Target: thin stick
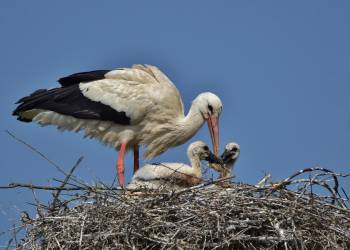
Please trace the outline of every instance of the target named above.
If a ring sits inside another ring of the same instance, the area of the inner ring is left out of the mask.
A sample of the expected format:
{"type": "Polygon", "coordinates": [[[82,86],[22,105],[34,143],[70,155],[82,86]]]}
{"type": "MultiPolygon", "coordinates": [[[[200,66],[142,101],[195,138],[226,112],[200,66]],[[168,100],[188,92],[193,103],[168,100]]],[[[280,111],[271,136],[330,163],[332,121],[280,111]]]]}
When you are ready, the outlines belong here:
{"type": "MultiPolygon", "coordinates": [[[[71,176],[75,170],[79,165],[83,159],[83,157],[81,156],[74,165],[71,169],[69,173],[66,176],[63,182],[60,186],[60,188],[62,188],[66,187],[65,186],[68,182],[71,176]]],[[[52,209],[55,209],[58,201],[59,196],[62,190],[62,189],[58,190],[57,191],[53,196],[52,209]]]]}
{"type": "Polygon", "coordinates": [[[11,183],[7,186],[0,186],[0,189],[4,189],[23,188],[36,189],[43,190],[60,191],[58,190],[65,191],[75,191],[82,190],[86,191],[93,190],[97,190],[101,191],[108,190],[120,190],[122,189],[118,187],[109,189],[110,188],[91,187],[88,188],[84,187],[60,187],[44,186],[28,184],[18,183],[11,183]]]}
{"type": "Polygon", "coordinates": [[[67,176],[67,175],[63,169],[57,164],[51,160],[37,149],[28,143],[14,135],[14,134],[7,130],[5,130],[6,133],[14,139],[19,142],[26,146],[31,150],[39,155],[53,166],[61,173],[67,176]]]}

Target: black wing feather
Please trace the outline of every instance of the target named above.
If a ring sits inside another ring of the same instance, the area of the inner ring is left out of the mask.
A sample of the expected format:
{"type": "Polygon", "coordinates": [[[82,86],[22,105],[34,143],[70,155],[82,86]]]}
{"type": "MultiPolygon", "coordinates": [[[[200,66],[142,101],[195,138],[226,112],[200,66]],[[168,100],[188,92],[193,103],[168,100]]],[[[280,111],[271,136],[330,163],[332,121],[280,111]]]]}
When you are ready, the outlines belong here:
{"type": "Polygon", "coordinates": [[[103,103],[93,101],[83,95],[78,85],[76,84],[66,87],[56,88],[47,90],[43,89],[38,90],[26,97],[20,99],[17,103],[21,104],[13,111],[13,115],[18,116],[18,120],[29,122],[28,119],[21,117],[21,113],[27,111],[34,109],[40,109],[53,111],[65,115],[69,115],[81,119],[92,119],[110,121],[123,125],[130,125],[130,119],[124,111],[118,111],[107,105],[101,104],[103,103]]]}
{"type": "Polygon", "coordinates": [[[97,70],[93,71],[83,72],[73,74],[59,79],[58,81],[63,87],[70,86],[76,84],[104,79],[106,73],[110,72],[110,70],[97,70]]]}

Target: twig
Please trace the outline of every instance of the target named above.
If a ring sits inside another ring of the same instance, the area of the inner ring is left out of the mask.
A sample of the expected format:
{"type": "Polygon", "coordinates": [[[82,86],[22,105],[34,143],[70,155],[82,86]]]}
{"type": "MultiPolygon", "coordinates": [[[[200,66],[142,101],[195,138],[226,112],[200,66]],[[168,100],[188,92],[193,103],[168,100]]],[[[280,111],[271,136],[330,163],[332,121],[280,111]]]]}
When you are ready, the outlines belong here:
{"type": "Polygon", "coordinates": [[[83,248],[82,247],[83,233],[85,224],[86,216],[84,216],[83,221],[81,227],[80,234],[79,245],[79,249],[83,248]]]}
{"type": "Polygon", "coordinates": [[[46,156],[34,147],[28,143],[14,135],[14,134],[7,130],[5,130],[6,133],[14,139],[19,142],[26,146],[34,152],[38,154],[39,155],[53,166],[61,173],[66,176],[67,175],[63,169],[57,164],[51,160],[46,156]]]}
{"type": "MultiPolygon", "coordinates": [[[[70,178],[75,170],[79,165],[83,159],[82,155],[73,166],[68,174],[65,178],[63,182],[60,186],[60,188],[64,188],[64,187],[68,182],[70,178]]],[[[53,194],[53,198],[52,207],[49,209],[52,211],[56,208],[59,196],[62,190],[63,189],[58,189],[56,193],[53,194]]]]}
{"type": "Polygon", "coordinates": [[[122,189],[118,187],[110,188],[112,189],[107,188],[93,187],[85,188],[87,187],[60,187],[44,186],[28,184],[18,183],[11,183],[7,186],[0,186],[0,189],[5,189],[22,188],[37,189],[42,190],[61,191],[76,191],[80,190],[89,191],[93,191],[116,190],[120,190],[122,189]]]}

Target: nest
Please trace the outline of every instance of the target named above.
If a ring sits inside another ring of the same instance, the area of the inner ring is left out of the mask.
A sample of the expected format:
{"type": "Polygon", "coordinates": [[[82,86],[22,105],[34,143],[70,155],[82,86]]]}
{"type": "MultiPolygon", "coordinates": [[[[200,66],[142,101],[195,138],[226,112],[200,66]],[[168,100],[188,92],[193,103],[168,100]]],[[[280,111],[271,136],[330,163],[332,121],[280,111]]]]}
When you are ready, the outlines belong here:
{"type": "Polygon", "coordinates": [[[227,180],[211,181],[181,191],[162,193],[152,191],[133,193],[113,189],[101,184],[90,186],[74,180],[70,173],[59,188],[51,188],[54,197],[48,206],[37,202],[38,215],[31,219],[26,212],[22,214],[22,225],[26,232],[25,237],[16,243],[18,249],[228,249],[350,249],[350,211],[347,207],[347,199],[345,191],[340,196],[338,179],[341,175],[319,168],[302,170],[282,181],[273,184],[265,179],[256,186],[244,184],[228,184],[227,180]],[[300,177],[305,172],[310,173],[308,178],[300,177]],[[314,193],[319,189],[319,194],[314,193]]]}

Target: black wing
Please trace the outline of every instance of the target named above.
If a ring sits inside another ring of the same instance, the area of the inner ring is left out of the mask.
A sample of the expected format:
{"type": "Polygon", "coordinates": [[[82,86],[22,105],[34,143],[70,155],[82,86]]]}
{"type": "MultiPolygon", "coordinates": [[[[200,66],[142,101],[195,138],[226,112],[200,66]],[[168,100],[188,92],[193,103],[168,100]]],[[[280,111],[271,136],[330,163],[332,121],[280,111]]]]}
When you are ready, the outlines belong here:
{"type": "Polygon", "coordinates": [[[82,72],[73,74],[59,79],[58,81],[61,85],[65,87],[68,86],[81,83],[83,82],[87,82],[104,79],[106,73],[110,72],[110,70],[96,70],[94,71],[82,72]]]}
{"type": "Polygon", "coordinates": [[[20,99],[17,103],[21,104],[13,111],[13,115],[18,116],[18,120],[30,122],[27,118],[21,117],[21,113],[27,111],[34,109],[50,110],[64,115],[68,115],[82,119],[91,119],[108,121],[112,121],[118,124],[125,125],[130,125],[130,119],[124,111],[118,111],[107,105],[101,104],[103,103],[93,101],[83,95],[78,85],[76,84],[66,87],[56,88],[47,90],[43,89],[38,90],[26,97],[20,99]]]}

